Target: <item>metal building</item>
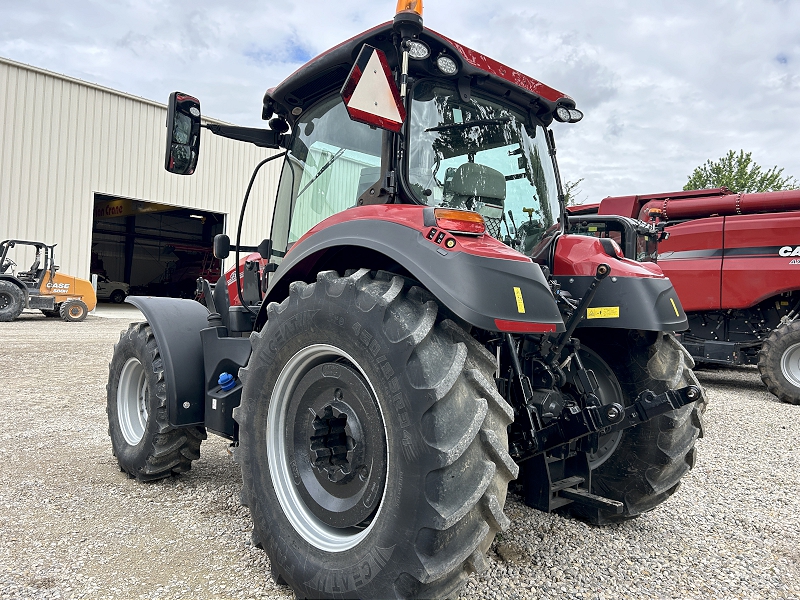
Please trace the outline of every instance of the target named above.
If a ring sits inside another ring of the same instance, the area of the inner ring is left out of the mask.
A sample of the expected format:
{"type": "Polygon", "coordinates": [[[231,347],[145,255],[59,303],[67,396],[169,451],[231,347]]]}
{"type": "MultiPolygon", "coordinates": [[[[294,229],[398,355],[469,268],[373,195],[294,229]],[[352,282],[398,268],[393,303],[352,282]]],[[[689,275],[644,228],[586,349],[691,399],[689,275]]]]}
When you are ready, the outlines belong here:
{"type": "MultiPolygon", "coordinates": [[[[254,165],[273,151],[218,137],[205,130],[197,172],[192,176],[172,175],[163,169],[165,140],[166,105],[12,61],[0,57],[0,239],[15,238],[57,243],[56,258],[62,272],[86,278],[95,273],[132,284],[134,292],[184,296],[197,276],[218,274],[220,265],[209,253],[215,233],[234,235],[242,199],[254,165]]],[[[248,208],[242,243],[256,246],[269,231],[280,160],[261,169],[248,208]]]]}

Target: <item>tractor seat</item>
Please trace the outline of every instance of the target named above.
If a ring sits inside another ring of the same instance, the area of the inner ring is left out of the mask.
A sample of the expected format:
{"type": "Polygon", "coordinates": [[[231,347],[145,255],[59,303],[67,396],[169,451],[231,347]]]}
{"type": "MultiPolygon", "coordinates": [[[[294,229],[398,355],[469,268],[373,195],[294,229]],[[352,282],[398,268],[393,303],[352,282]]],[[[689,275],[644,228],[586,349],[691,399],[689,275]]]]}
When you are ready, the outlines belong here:
{"type": "Polygon", "coordinates": [[[20,279],[24,279],[35,280],[37,276],[40,264],[40,260],[37,258],[28,271],[18,273],[17,276],[20,279]]]}
{"type": "Polygon", "coordinates": [[[488,233],[495,237],[499,237],[506,194],[506,183],[504,175],[500,172],[485,165],[474,163],[464,163],[456,169],[447,169],[444,184],[445,197],[452,195],[448,203],[454,208],[463,207],[480,213],[485,219],[488,233]]]}

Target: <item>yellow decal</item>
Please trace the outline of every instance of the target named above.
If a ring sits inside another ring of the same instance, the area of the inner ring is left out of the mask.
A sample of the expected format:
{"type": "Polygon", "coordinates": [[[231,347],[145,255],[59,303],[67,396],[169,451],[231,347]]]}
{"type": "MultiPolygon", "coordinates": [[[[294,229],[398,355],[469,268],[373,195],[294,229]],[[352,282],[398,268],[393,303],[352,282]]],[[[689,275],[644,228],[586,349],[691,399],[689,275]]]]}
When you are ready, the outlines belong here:
{"type": "Polygon", "coordinates": [[[522,293],[520,287],[515,287],[513,288],[517,306],[518,313],[525,314],[525,308],[522,293]]]}
{"type": "Polygon", "coordinates": [[[614,307],[605,307],[587,308],[587,319],[612,318],[619,318],[620,314],[620,309],[618,305],[614,307]]]}
{"type": "Polygon", "coordinates": [[[597,226],[589,226],[588,229],[588,231],[593,232],[597,232],[598,230],[597,226]]]}
{"type": "Polygon", "coordinates": [[[680,313],[673,298],[670,298],[670,301],[677,317],[680,317],[680,313]]]}

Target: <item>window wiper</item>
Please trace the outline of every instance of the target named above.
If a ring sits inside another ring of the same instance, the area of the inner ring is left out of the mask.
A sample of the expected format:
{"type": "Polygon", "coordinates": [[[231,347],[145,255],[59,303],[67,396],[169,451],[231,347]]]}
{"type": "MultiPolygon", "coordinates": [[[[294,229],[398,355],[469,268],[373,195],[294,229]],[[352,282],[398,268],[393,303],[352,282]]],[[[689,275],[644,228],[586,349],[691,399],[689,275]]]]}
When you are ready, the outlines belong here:
{"type": "Polygon", "coordinates": [[[332,165],[345,151],[345,149],[341,148],[331,157],[307,184],[303,188],[298,194],[296,198],[298,198],[320,177],[326,169],[332,165]]]}
{"type": "Polygon", "coordinates": [[[462,128],[475,126],[498,125],[504,125],[512,120],[509,118],[505,117],[498,119],[482,119],[459,123],[455,123],[442,125],[425,129],[425,132],[434,132],[457,128],[462,128]]]}

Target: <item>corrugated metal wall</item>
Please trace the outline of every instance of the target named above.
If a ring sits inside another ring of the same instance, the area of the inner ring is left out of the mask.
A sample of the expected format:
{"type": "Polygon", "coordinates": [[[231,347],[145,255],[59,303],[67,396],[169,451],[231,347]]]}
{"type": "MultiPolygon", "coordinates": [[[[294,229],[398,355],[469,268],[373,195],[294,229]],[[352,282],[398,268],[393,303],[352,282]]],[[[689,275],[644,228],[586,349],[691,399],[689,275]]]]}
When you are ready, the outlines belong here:
{"type": "MultiPolygon", "coordinates": [[[[0,58],[0,239],[30,239],[58,244],[56,257],[63,273],[89,278],[94,193],[99,193],[227,214],[226,232],[233,238],[241,204],[253,167],[272,152],[252,145],[222,138],[204,131],[198,168],[193,176],[172,175],[163,169],[165,140],[166,105],[153,102],[0,58]]],[[[262,168],[252,194],[243,231],[243,243],[254,245],[268,235],[280,168],[280,159],[262,168]]]]}

